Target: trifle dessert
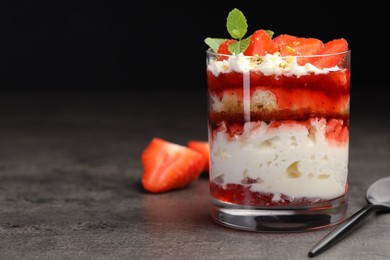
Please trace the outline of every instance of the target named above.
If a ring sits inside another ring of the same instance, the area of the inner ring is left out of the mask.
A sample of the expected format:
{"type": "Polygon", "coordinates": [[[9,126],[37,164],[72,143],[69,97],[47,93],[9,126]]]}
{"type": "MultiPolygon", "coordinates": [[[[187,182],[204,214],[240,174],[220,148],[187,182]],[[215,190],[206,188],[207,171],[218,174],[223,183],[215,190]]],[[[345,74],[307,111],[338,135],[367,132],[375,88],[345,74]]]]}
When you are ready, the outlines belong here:
{"type": "Polygon", "coordinates": [[[220,223],[238,228],[263,231],[274,230],[294,231],[316,229],[341,222],[345,216],[348,186],[347,180],[348,170],[350,81],[350,53],[347,42],[344,38],[334,39],[324,42],[316,38],[300,37],[288,34],[273,35],[271,31],[260,29],[255,31],[251,36],[244,39],[240,28],[229,28],[229,24],[236,27],[246,23],[245,17],[237,8],[228,13],[227,27],[233,39],[205,39],[210,48],[207,53],[208,118],[210,153],[210,191],[212,203],[212,216],[220,223]]]}

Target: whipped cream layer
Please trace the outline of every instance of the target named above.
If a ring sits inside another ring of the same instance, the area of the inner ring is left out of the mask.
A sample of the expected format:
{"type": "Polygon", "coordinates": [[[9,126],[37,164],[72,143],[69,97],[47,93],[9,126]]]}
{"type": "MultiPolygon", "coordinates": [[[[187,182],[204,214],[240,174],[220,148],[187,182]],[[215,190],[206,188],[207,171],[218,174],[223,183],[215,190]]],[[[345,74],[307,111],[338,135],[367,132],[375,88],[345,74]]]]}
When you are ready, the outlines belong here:
{"type": "Polygon", "coordinates": [[[330,71],[338,71],[339,67],[337,66],[329,68],[320,69],[309,63],[303,65],[299,65],[295,56],[291,56],[283,57],[277,54],[267,54],[261,57],[250,57],[242,54],[232,55],[227,59],[223,60],[211,60],[207,68],[214,76],[218,76],[220,73],[239,72],[243,73],[251,71],[258,71],[267,76],[272,75],[285,75],[289,76],[292,75],[299,76],[311,74],[326,74],[330,71]]]}
{"type": "Polygon", "coordinates": [[[305,197],[323,199],[333,199],[345,194],[348,162],[348,141],[337,145],[327,140],[325,132],[327,119],[315,118],[310,120],[310,125],[291,122],[277,126],[273,126],[263,122],[251,122],[245,123],[242,135],[228,136],[226,127],[222,124],[220,128],[209,133],[212,141],[210,149],[211,155],[211,178],[223,186],[227,184],[242,184],[249,178],[256,181],[250,184],[251,191],[269,193],[273,194],[273,201],[280,201],[282,194],[289,196],[291,199],[305,197]]]}

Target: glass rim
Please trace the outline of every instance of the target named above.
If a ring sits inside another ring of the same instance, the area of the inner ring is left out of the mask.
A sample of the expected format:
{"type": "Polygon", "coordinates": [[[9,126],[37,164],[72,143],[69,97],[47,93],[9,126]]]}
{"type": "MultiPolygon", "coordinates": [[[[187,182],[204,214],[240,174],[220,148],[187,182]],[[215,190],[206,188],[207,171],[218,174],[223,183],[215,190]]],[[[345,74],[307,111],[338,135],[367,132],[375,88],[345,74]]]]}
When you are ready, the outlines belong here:
{"type": "MultiPolygon", "coordinates": [[[[351,49],[348,49],[348,50],[341,52],[332,53],[326,54],[322,54],[302,55],[281,55],[278,57],[283,58],[291,57],[302,58],[314,58],[325,57],[341,55],[345,55],[351,53],[351,49]]],[[[207,54],[210,55],[224,57],[236,57],[240,55],[226,54],[221,54],[216,52],[210,48],[209,47],[206,51],[207,54]]],[[[239,57],[250,58],[248,59],[253,58],[263,57],[266,55],[259,55],[253,56],[255,55],[250,56],[244,55],[239,57]]]]}

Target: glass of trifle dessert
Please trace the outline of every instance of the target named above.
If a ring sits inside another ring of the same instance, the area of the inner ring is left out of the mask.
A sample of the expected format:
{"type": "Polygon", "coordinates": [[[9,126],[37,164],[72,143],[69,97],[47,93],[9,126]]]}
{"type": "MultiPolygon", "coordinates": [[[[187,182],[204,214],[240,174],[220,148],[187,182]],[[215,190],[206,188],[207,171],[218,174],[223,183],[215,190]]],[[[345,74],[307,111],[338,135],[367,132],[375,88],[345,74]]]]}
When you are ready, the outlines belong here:
{"type": "Polygon", "coordinates": [[[288,34],[275,35],[271,30],[258,29],[246,38],[247,26],[245,17],[239,9],[233,9],[227,16],[227,29],[232,39],[206,38],[205,41],[209,47],[206,52],[207,60],[208,127],[210,151],[210,186],[211,204],[210,213],[215,222],[229,227],[246,230],[265,232],[293,232],[315,230],[340,223],[345,219],[348,202],[348,181],[349,121],[350,87],[350,50],[344,37],[323,42],[316,38],[300,37],[288,34]]]}

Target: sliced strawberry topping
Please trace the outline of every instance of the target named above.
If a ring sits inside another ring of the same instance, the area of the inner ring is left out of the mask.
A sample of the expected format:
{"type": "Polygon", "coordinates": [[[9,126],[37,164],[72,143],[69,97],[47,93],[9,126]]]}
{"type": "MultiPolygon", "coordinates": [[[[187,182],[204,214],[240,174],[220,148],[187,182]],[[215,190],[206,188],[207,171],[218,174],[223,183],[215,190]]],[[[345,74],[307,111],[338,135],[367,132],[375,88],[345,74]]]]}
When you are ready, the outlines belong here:
{"type": "Polygon", "coordinates": [[[203,171],[205,172],[209,172],[210,161],[210,157],[209,144],[207,141],[191,140],[190,139],[187,144],[188,147],[195,150],[199,152],[203,155],[205,162],[204,168],[203,171]]]}
{"type": "MultiPolygon", "coordinates": [[[[273,40],[279,51],[282,56],[305,56],[314,55],[322,52],[324,48],[324,44],[321,40],[314,38],[308,38],[298,37],[286,34],[276,36],[273,40]]],[[[306,57],[299,57],[297,61],[299,65],[303,65],[312,60],[306,57]]]]}
{"type": "Polygon", "coordinates": [[[142,177],[142,184],[145,189],[150,192],[157,193],[165,192],[170,190],[182,188],[190,184],[198,178],[204,168],[205,162],[202,154],[185,146],[178,145],[159,138],[154,138],[148,145],[142,153],[141,159],[144,169],[142,177]]]}
{"type": "Polygon", "coordinates": [[[252,56],[256,54],[262,56],[266,55],[267,54],[272,54],[276,52],[277,48],[271,38],[267,33],[265,30],[258,30],[254,32],[250,38],[250,43],[247,49],[244,51],[244,55],[248,56],[252,56]]]}
{"type": "Polygon", "coordinates": [[[281,55],[285,56],[288,55],[293,55],[292,47],[297,40],[297,37],[292,35],[286,34],[282,34],[275,37],[274,37],[273,41],[281,55]]]}
{"type": "Polygon", "coordinates": [[[348,49],[348,43],[345,39],[341,38],[339,39],[332,40],[330,41],[325,43],[323,51],[319,54],[335,54],[337,55],[331,55],[318,58],[312,62],[316,67],[323,68],[328,68],[336,66],[342,64],[345,58],[345,53],[348,49]],[[338,53],[343,53],[341,54],[337,54],[338,53]]]}
{"type": "MultiPolygon", "coordinates": [[[[230,39],[227,40],[220,44],[220,45],[217,52],[219,54],[231,55],[233,54],[229,51],[228,47],[231,43],[236,42],[236,40],[230,39]]],[[[222,60],[226,58],[221,56],[217,58],[219,59],[217,60],[222,60]]]]}
{"type": "Polygon", "coordinates": [[[312,55],[317,54],[323,51],[324,47],[323,43],[321,40],[314,38],[308,38],[298,37],[286,34],[281,34],[283,35],[279,35],[273,39],[274,42],[282,56],[301,56],[312,55]]]}

